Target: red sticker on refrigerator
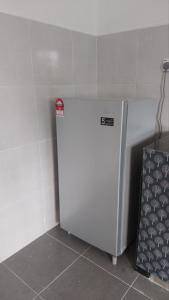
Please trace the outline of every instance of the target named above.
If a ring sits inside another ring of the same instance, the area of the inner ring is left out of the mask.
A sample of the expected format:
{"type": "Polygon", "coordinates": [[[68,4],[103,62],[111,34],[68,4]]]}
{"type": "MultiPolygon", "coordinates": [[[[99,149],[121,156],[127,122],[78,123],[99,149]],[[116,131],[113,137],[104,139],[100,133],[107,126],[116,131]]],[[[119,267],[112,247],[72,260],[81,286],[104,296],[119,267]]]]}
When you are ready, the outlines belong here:
{"type": "Polygon", "coordinates": [[[58,116],[63,117],[64,115],[64,102],[62,98],[57,98],[56,101],[56,116],[58,116]]]}

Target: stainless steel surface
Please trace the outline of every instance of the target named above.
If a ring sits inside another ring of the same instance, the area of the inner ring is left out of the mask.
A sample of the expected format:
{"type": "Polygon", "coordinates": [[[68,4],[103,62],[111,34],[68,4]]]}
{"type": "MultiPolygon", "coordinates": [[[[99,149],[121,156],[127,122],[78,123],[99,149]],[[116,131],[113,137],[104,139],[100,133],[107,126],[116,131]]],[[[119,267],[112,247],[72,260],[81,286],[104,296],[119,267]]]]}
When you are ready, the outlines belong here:
{"type": "Polygon", "coordinates": [[[140,188],[140,179],[142,163],[142,150],[144,146],[148,144],[154,139],[155,125],[155,119],[157,108],[158,103],[151,99],[142,99],[144,100],[130,101],[128,103],[127,128],[126,137],[126,144],[125,149],[124,160],[122,164],[123,168],[122,175],[122,193],[119,212],[119,223],[118,227],[119,231],[118,255],[123,253],[129,243],[135,238],[138,214],[138,207],[140,188]]]}
{"type": "Polygon", "coordinates": [[[88,101],[73,100],[67,99],[65,102],[65,116],[62,118],[57,117],[58,158],[59,166],[59,184],[60,206],[60,220],[62,228],[67,230],[92,244],[110,253],[116,253],[117,249],[117,235],[119,192],[120,183],[119,180],[120,176],[122,124],[122,119],[124,104],[122,101],[107,102],[94,100],[88,101]],[[114,117],[114,127],[100,125],[100,117],[114,117]]]}
{"type": "MultiPolygon", "coordinates": [[[[116,257],[124,251],[130,239],[128,238],[130,230],[128,227],[130,190],[131,181],[130,179],[132,148],[139,144],[154,132],[155,116],[150,126],[148,120],[140,123],[140,119],[134,115],[137,108],[137,103],[133,101],[130,102],[118,100],[114,101],[98,100],[64,99],[65,109],[64,117],[57,117],[57,131],[58,153],[59,177],[60,217],[61,227],[91,244],[111,254],[116,257]],[[107,117],[114,118],[114,126],[105,126],[100,124],[100,117],[107,117]],[[144,123],[144,127],[142,130],[142,123],[144,123]],[[134,135],[130,132],[133,130],[134,135]]],[[[139,109],[146,110],[146,102],[144,101],[138,103],[139,109]]],[[[151,114],[151,110],[145,113],[147,120],[151,114]]]]}

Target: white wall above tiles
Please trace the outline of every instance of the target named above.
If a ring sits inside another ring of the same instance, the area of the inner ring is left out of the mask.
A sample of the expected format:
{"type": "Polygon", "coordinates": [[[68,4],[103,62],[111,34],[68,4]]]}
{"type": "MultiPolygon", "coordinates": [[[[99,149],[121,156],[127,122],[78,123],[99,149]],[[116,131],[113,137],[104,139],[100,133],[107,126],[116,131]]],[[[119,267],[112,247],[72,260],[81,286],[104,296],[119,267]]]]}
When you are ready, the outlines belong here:
{"type": "Polygon", "coordinates": [[[96,8],[96,4],[97,0],[28,0],[0,0],[0,12],[2,12],[31,19],[51,24],[55,25],[69,29],[92,34],[96,34],[96,15],[97,13],[96,8]]]}
{"type": "Polygon", "coordinates": [[[143,28],[162,25],[168,24],[169,20],[169,10],[168,6],[169,0],[98,0],[98,35],[106,34],[124,31],[132,30],[138,28],[143,28]]]}

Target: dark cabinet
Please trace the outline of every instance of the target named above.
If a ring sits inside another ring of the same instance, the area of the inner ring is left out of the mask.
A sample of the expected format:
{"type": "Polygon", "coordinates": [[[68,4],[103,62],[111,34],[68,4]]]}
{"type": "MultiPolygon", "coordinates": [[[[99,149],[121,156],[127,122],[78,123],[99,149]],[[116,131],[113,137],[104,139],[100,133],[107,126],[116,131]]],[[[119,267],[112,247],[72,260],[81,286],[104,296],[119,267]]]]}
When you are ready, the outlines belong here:
{"type": "Polygon", "coordinates": [[[142,184],[142,191],[140,207],[140,216],[138,233],[137,256],[136,264],[138,269],[145,274],[158,276],[161,280],[169,282],[169,137],[166,137],[160,140],[143,149],[143,161],[142,184]]]}

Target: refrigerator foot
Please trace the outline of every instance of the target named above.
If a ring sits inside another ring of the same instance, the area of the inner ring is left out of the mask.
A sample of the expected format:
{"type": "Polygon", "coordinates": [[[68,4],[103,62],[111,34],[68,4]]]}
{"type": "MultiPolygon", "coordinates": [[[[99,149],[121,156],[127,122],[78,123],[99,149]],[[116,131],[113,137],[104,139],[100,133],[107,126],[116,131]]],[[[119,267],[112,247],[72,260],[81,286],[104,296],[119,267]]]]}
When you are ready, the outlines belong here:
{"type": "Polygon", "coordinates": [[[113,265],[117,265],[117,257],[116,256],[112,256],[112,263],[113,265]]]}

